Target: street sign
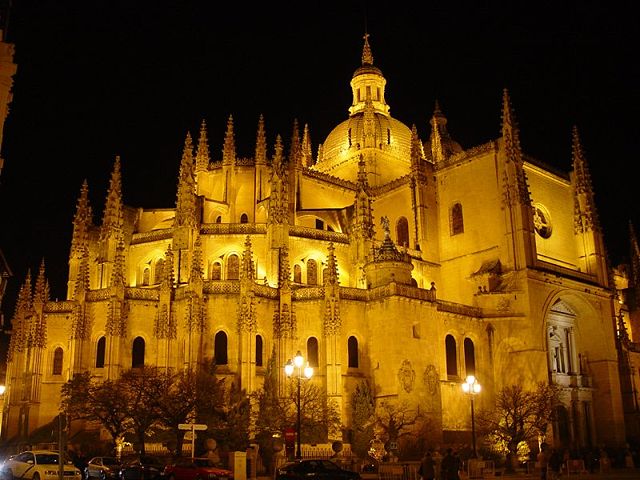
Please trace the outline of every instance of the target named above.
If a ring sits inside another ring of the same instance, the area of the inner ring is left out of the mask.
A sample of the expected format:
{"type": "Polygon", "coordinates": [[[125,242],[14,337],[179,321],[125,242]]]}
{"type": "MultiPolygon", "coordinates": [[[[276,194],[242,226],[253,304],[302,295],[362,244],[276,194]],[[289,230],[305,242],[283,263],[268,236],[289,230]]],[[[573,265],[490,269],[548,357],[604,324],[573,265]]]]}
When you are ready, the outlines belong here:
{"type": "Polygon", "coordinates": [[[208,428],[206,424],[179,424],[178,428],[181,430],[185,430],[200,431],[207,430],[207,427],[208,428]]]}
{"type": "Polygon", "coordinates": [[[293,428],[289,427],[284,430],[284,435],[285,443],[289,444],[293,444],[295,442],[296,434],[295,430],[293,428]]]}

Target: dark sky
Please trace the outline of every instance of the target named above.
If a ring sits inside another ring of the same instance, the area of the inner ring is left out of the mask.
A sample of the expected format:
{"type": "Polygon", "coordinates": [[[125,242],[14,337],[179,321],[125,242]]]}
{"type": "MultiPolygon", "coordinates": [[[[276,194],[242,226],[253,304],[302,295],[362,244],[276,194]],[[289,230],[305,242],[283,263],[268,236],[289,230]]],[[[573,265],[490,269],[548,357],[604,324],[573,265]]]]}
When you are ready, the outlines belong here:
{"type": "Polygon", "coordinates": [[[571,126],[577,124],[591,169],[605,237],[613,264],[628,257],[628,220],[640,227],[640,210],[636,207],[637,175],[639,89],[637,24],[632,2],[511,2],[509,7],[491,2],[254,1],[14,0],[6,39],[15,44],[18,69],[2,150],[6,164],[0,182],[0,245],[15,274],[3,306],[9,320],[15,296],[28,268],[35,270],[44,257],[54,299],[64,297],[72,219],[82,180],[87,178],[95,219],[99,223],[114,155],[122,157],[124,201],[128,205],[146,207],[174,207],[178,165],[186,131],[196,136],[201,119],[207,120],[212,156],[219,159],[227,117],[233,115],[239,156],[252,156],[258,116],[264,113],[270,145],[278,132],[288,139],[294,118],[310,125],[314,150],[336,124],[346,119],[351,97],[349,82],[360,61],[363,31],[369,32],[375,62],[387,79],[387,99],[393,116],[410,126],[415,123],[423,140],[436,98],[449,120],[449,132],[465,149],[499,137],[502,88],[509,89],[521,131],[524,152],[566,172],[570,167],[571,126]]]}

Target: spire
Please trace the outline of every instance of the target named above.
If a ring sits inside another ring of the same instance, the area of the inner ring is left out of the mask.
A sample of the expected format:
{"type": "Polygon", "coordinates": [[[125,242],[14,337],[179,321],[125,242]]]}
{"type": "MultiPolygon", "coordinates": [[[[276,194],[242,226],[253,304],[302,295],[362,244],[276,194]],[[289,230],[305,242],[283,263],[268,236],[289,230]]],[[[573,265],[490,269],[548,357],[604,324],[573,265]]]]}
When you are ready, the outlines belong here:
{"type": "Polygon", "coordinates": [[[313,165],[312,147],[308,123],[304,125],[302,143],[301,147],[302,165],[308,167],[313,165]]]}
{"type": "Polygon", "coordinates": [[[39,270],[35,285],[34,294],[34,303],[38,303],[42,304],[46,303],[49,299],[49,286],[46,279],[45,272],[45,262],[42,258],[39,270]]]}
{"type": "Polygon", "coordinates": [[[106,199],[105,206],[100,234],[100,239],[104,240],[113,234],[122,235],[123,219],[122,190],[121,167],[121,163],[120,156],[116,156],[106,199]]]}
{"type": "Polygon", "coordinates": [[[270,181],[270,193],[268,205],[268,223],[272,224],[275,223],[280,224],[286,222],[288,218],[288,184],[285,178],[285,172],[282,164],[283,158],[283,148],[281,138],[279,134],[276,139],[275,149],[275,153],[272,164],[272,175],[270,181]]]}
{"type": "Polygon", "coordinates": [[[430,154],[433,162],[437,163],[445,160],[452,155],[456,153],[462,152],[461,146],[450,137],[447,127],[448,120],[442,111],[438,100],[436,100],[432,117],[429,122],[431,126],[431,133],[429,141],[430,145],[430,154]]]}
{"type": "Polygon", "coordinates": [[[163,283],[171,287],[173,286],[174,282],[174,256],[172,248],[169,243],[165,256],[165,260],[164,264],[163,273],[164,278],[162,279],[163,283]]]}
{"type": "Polygon", "coordinates": [[[422,144],[419,138],[416,125],[413,123],[411,131],[411,148],[410,155],[412,171],[419,174],[422,158],[422,144]]]}
{"type": "Polygon", "coordinates": [[[338,273],[337,262],[335,254],[335,248],[332,242],[328,245],[327,266],[327,271],[324,277],[325,284],[330,285],[338,285],[338,273]]]}
{"type": "Polygon", "coordinates": [[[265,124],[263,115],[261,114],[259,118],[256,138],[255,159],[255,165],[265,165],[267,157],[267,146],[265,128],[265,124]]]}
{"type": "Polygon", "coordinates": [[[354,209],[353,229],[356,234],[369,239],[374,237],[374,227],[372,214],[371,199],[369,193],[369,187],[364,159],[361,154],[358,166],[358,175],[356,196],[354,204],[355,210],[354,209]]]}
{"type": "Polygon", "coordinates": [[[503,91],[502,122],[502,134],[504,141],[508,161],[522,162],[522,157],[519,135],[519,131],[513,110],[511,106],[508,90],[505,88],[503,91]]]}
{"type": "Polygon", "coordinates": [[[232,115],[230,115],[227,122],[227,127],[225,135],[223,150],[223,165],[229,166],[231,165],[235,165],[236,159],[236,152],[234,134],[233,123],[233,119],[232,115]]]}
{"type": "Polygon", "coordinates": [[[92,210],[89,203],[88,194],[88,184],[86,178],[82,185],[76,208],[76,212],[73,221],[73,230],[71,246],[71,256],[81,256],[84,248],[88,243],[88,233],[93,221],[92,216],[92,210]]]}
{"type": "Polygon", "coordinates": [[[272,163],[274,174],[277,174],[279,177],[282,173],[283,155],[284,149],[281,136],[277,134],[274,150],[274,157],[272,163]]]}
{"type": "Polygon", "coordinates": [[[73,295],[73,299],[78,300],[82,291],[87,292],[90,287],[89,253],[88,249],[85,245],[80,255],[80,261],[77,278],[75,283],[73,295]]]}
{"type": "Polygon", "coordinates": [[[10,340],[8,356],[8,361],[12,360],[14,353],[23,352],[28,340],[30,327],[29,320],[33,311],[31,277],[31,271],[28,269],[24,282],[19,291],[11,324],[13,328],[12,334],[10,340]]]}
{"type": "Polygon", "coordinates": [[[198,280],[203,280],[203,272],[202,249],[202,242],[199,234],[197,234],[194,244],[193,255],[191,266],[190,281],[198,280]]]}
{"type": "Polygon", "coordinates": [[[442,140],[438,126],[437,118],[434,112],[431,122],[432,126],[431,137],[431,152],[432,158],[434,163],[438,163],[445,160],[444,152],[442,146],[442,140]]]}
{"type": "Polygon", "coordinates": [[[115,261],[114,264],[111,277],[111,286],[125,286],[125,266],[124,243],[122,239],[118,243],[116,249],[115,261]]]}
{"type": "Polygon", "coordinates": [[[201,123],[198,143],[196,157],[196,172],[205,171],[207,170],[210,160],[210,156],[207,133],[206,124],[204,118],[201,123]]]}
{"type": "Polygon", "coordinates": [[[244,247],[245,246],[242,257],[242,268],[240,272],[242,279],[250,280],[250,281],[255,279],[255,275],[253,257],[251,240],[249,235],[246,236],[244,247]]]}
{"type": "Polygon", "coordinates": [[[290,267],[289,262],[288,247],[281,247],[279,250],[279,266],[278,289],[288,289],[290,286],[290,267]]]}
{"type": "Polygon", "coordinates": [[[630,251],[631,265],[631,285],[636,301],[636,305],[640,305],[640,247],[635,230],[631,221],[629,221],[629,233],[631,252],[630,251]]]}
{"type": "Polygon", "coordinates": [[[177,192],[175,226],[195,226],[196,222],[196,209],[195,180],[193,170],[193,149],[191,135],[187,132],[180,166],[177,192]]]}
{"type": "Polygon", "coordinates": [[[366,32],[364,36],[363,35],[364,43],[362,55],[362,65],[373,65],[373,57],[370,45],[368,39],[370,35],[366,32]]]}
{"type": "Polygon", "coordinates": [[[290,166],[298,167],[300,165],[301,155],[300,135],[299,130],[298,120],[294,119],[288,160],[290,166]]]}
{"type": "Polygon", "coordinates": [[[593,230],[600,231],[600,226],[596,208],[590,173],[580,140],[577,127],[573,125],[572,134],[572,165],[574,173],[574,195],[575,223],[576,231],[582,233],[593,230]]]}

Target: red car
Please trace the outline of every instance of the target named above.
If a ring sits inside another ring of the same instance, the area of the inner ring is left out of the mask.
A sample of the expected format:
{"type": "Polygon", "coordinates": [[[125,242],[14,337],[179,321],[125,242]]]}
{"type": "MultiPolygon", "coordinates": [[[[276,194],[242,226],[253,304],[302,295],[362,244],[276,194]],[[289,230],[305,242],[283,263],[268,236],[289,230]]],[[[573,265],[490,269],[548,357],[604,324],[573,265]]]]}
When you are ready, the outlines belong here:
{"type": "Polygon", "coordinates": [[[233,472],[229,470],[212,466],[208,458],[187,458],[183,459],[179,459],[173,464],[167,465],[164,470],[164,478],[167,480],[233,480],[233,472]]]}

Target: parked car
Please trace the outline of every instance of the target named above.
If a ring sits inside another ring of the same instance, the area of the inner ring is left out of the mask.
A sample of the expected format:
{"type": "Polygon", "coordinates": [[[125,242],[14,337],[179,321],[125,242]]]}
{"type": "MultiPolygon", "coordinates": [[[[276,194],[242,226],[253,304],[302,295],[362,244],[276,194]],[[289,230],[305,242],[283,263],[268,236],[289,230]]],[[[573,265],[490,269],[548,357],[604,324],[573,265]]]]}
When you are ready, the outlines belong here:
{"type": "Polygon", "coordinates": [[[179,459],[173,464],[167,465],[164,470],[164,476],[166,480],[233,480],[233,472],[229,470],[213,466],[208,458],[185,458],[179,459]]]}
{"type": "Polygon", "coordinates": [[[361,478],[359,473],[350,471],[342,468],[335,463],[329,460],[319,459],[305,459],[287,463],[277,470],[275,480],[311,480],[315,479],[330,480],[358,480],[361,478]]]}
{"type": "MultiPolygon", "coordinates": [[[[2,478],[7,479],[18,478],[22,480],[54,480],[59,478],[60,460],[60,456],[59,452],[44,450],[30,450],[21,453],[7,459],[2,466],[2,478]]],[[[71,480],[80,480],[82,476],[80,471],[63,453],[62,457],[63,461],[62,465],[65,478],[71,480]]]]}
{"type": "Polygon", "coordinates": [[[164,469],[164,466],[158,458],[146,455],[134,456],[123,459],[119,474],[119,480],[154,480],[161,477],[164,469]]]}
{"type": "Polygon", "coordinates": [[[94,479],[101,480],[118,479],[121,467],[121,463],[116,457],[106,457],[98,456],[89,460],[85,469],[85,480],[89,480],[94,479]]]}

